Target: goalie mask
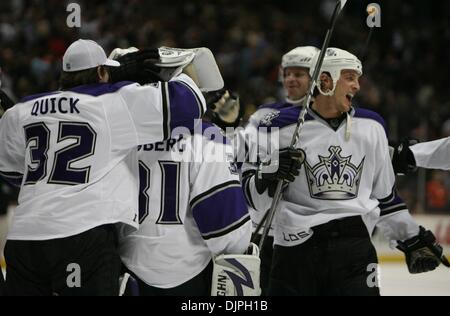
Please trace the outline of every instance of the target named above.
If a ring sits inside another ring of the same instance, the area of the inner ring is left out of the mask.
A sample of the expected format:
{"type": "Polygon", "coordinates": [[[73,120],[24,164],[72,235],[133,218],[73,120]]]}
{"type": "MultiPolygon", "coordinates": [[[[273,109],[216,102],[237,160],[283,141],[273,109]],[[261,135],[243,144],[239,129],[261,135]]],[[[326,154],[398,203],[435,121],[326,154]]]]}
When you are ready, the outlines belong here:
{"type": "MultiPolygon", "coordinates": [[[[340,79],[342,70],[353,70],[357,72],[360,76],[363,74],[363,68],[360,60],[354,55],[344,50],[337,48],[329,48],[325,55],[320,73],[320,75],[325,72],[329,73],[333,81],[333,89],[328,92],[324,92],[321,90],[320,77],[317,83],[317,87],[321,94],[329,96],[333,96],[337,85],[337,81],[340,79]]],[[[310,69],[310,74],[312,78],[314,69],[319,57],[320,53],[317,53],[312,63],[313,64],[310,69]]]]}
{"type": "Polygon", "coordinates": [[[280,71],[280,81],[283,81],[284,75],[286,68],[293,67],[299,67],[309,69],[312,67],[312,63],[313,59],[320,50],[318,48],[311,46],[306,46],[302,47],[298,47],[292,50],[283,56],[280,71]]]}

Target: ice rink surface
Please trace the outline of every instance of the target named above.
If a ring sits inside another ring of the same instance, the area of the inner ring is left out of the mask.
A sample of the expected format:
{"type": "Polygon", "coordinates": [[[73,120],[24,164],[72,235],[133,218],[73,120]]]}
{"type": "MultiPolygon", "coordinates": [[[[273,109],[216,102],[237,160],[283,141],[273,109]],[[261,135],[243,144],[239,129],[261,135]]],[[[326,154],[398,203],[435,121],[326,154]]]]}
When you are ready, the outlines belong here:
{"type": "Polygon", "coordinates": [[[450,269],[446,268],[441,265],[437,270],[425,274],[413,275],[409,274],[405,263],[383,263],[380,267],[380,283],[382,296],[450,296],[450,269]]]}

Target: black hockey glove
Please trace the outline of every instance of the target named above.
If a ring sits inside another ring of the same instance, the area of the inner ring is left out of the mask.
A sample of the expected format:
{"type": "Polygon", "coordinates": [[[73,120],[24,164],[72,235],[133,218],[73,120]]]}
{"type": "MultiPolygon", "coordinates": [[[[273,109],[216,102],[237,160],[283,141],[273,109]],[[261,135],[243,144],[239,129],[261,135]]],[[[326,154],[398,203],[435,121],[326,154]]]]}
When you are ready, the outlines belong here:
{"type": "Polygon", "coordinates": [[[276,172],[270,173],[264,173],[260,171],[255,175],[255,182],[256,188],[259,194],[263,193],[268,189],[269,197],[274,197],[278,181],[282,180],[287,183],[294,182],[296,177],[300,174],[299,170],[300,170],[305,160],[306,156],[304,151],[300,149],[284,149],[279,152],[279,157],[278,168],[276,172]]]}
{"type": "Polygon", "coordinates": [[[212,92],[206,95],[208,111],[208,115],[211,117],[211,121],[225,131],[227,127],[231,127],[235,128],[238,127],[243,116],[243,108],[241,108],[239,98],[237,95],[225,89],[223,89],[218,91],[212,92]]]}
{"type": "Polygon", "coordinates": [[[9,97],[3,90],[0,90],[0,117],[10,108],[14,106],[14,103],[9,97]]]}
{"type": "Polygon", "coordinates": [[[166,82],[173,78],[169,75],[176,69],[170,68],[162,68],[155,65],[160,62],[160,57],[158,49],[144,49],[138,51],[129,53],[119,57],[116,60],[120,62],[122,66],[116,67],[109,67],[109,71],[111,76],[111,82],[130,81],[136,82],[143,85],[144,84],[155,83],[161,81],[166,82]]]}
{"type": "Polygon", "coordinates": [[[410,274],[415,274],[427,272],[435,270],[441,263],[450,268],[450,264],[447,259],[443,254],[443,248],[438,243],[432,231],[426,230],[421,225],[419,235],[403,242],[398,241],[398,249],[405,253],[406,261],[410,274]]]}
{"type": "Polygon", "coordinates": [[[417,169],[415,158],[412,152],[409,147],[418,143],[416,140],[410,140],[405,139],[401,143],[394,147],[394,152],[392,160],[395,174],[409,174],[415,172],[417,169]]]}

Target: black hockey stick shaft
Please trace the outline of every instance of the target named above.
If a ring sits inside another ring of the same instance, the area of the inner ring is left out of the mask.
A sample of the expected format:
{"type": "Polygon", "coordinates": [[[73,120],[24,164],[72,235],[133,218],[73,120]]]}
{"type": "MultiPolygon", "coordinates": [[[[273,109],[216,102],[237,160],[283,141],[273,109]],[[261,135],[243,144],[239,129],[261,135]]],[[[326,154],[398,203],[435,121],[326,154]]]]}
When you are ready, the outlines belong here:
{"type": "Polygon", "coordinates": [[[370,27],[370,30],[364,47],[360,54],[360,59],[362,64],[364,64],[366,58],[370,43],[372,39],[375,27],[370,27]]]}
{"type": "MultiPolygon", "coordinates": [[[[309,107],[316,85],[327,49],[328,49],[331,38],[334,31],[337,20],[344,6],[347,1],[342,0],[338,0],[335,7],[331,20],[330,25],[327,31],[321,50],[311,81],[307,96],[304,100],[303,109],[300,114],[292,140],[289,148],[296,148],[298,144],[299,138],[305,122],[305,118],[308,111],[309,107]]],[[[261,221],[260,223],[255,231],[256,236],[259,232],[258,227],[260,226],[264,228],[259,245],[259,248],[262,250],[266,238],[272,225],[275,214],[282,195],[283,181],[279,181],[272,202],[271,209],[267,212],[266,221],[261,221]]]]}

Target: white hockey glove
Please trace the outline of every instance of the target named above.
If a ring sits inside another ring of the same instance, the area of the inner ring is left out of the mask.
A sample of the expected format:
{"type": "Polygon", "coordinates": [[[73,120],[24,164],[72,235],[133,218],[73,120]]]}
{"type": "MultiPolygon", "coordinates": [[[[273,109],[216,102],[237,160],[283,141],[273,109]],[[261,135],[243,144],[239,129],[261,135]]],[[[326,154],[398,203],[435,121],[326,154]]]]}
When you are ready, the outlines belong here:
{"type": "Polygon", "coordinates": [[[257,246],[252,243],[249,248],[249,254],[239,255],[221,255],[215,258],[214,264],[211,293],[212,296],[261,296],[260,279],[260,266],[261,262],[259,256],[259,250],[257,246]]]}

